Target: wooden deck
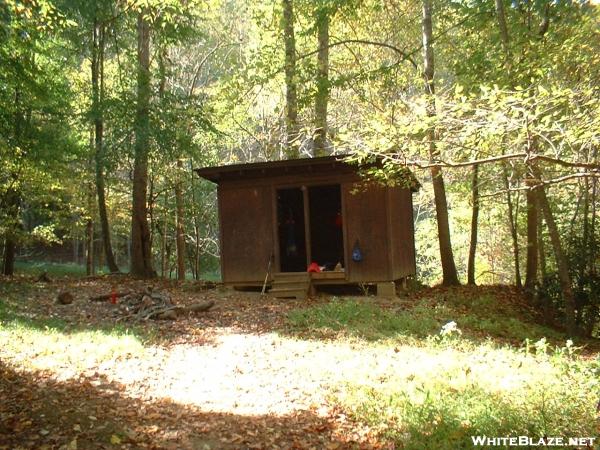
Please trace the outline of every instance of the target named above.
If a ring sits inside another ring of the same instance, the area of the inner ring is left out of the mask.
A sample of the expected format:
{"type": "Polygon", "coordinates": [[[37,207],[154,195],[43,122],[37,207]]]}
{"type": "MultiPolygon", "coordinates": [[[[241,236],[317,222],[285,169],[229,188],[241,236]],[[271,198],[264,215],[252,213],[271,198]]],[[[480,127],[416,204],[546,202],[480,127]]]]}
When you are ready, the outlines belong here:
{"type": "Polygon", "coordinates": [[[349,282],[346,279],[346,273],[339,271],[325,271],[327,272],[310,273],[311,280],[314,285],[335,284],[345,284],[349,282]]]}

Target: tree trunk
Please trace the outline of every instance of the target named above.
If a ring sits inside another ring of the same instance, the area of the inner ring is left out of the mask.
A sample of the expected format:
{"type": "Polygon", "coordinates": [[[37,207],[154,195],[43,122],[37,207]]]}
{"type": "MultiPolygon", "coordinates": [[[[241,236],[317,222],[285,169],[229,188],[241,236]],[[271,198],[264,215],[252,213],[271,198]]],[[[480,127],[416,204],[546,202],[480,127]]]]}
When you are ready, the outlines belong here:
{"type": "Polygon", "coordinates": [[[475,267],[476,251],[478,236],[478,220],[480,204],[479,203],[479,193],[478,178],[479,166],[474,164],[473,168],[472,179],[472,200],[473,204],[472,209],[471,230],[469,251],[467,272],[468,276],[468,284],[474,285],[476,284],[475,277],[475,267]]]}
{"type": "MultiPolygon", "coordinates": [[[[3,258],[2,273],[7,276],[14,276],[14,270],[17,232],[20,227],[20,218],[21,194],[17,187],[9,187],[5,195],[6,201],[6,206],[5,210],[8,221],[4,238],[4,253],[3,258]]],[[[20,87],[15,87],[14,106],[14,143],[17,147],[22,145],[22,138],[24,134],[24,129],[27,125],[22,108],[22,93],[20,87]]],[[[10,176],[14,186],[18,185],[18,173],[13,171],[10,176]]]]}
{"type": "Polygon", "coordinates": [[[516,219],[513,213],[513,205],[508,173],[505,162],[503,165],[503,181],[506,192],[507,214],[512,243],[515,272],[515,283],[518,288],[522,288],[522,282],[520,270],[520,257],[516,219]]]}
{"type": "MultiPolygon", "coordinates": [[[[590,239],[589,266],[592,274],[595,274],[596,268],[595,269],[596,253],[596,236],[595,232],[596,224],[596,205],[597,183],[597,179],[593,177],[592,184],[591,212],[590,235],[590,239]]],[[[595,155],[594,156],[594,160],[596,160],[595,155]]]]}
{"type": "MultiPolygon", "coordinates": [[[[162,227],[161,232],[161,277],[165,278],[167,267],[167,257],[166,253],[167,241],[167,235],[169,214],[168,207],[168,188],[165,187],[164,194],[164,201],[163,208],[164,210],[162,227]]],[[[167,59],[167,50],[165,46],[160,50],[158,59],[159,71],[159,85],[158,94],[160,103],[162,108],[166,109],[169,106],[165,104],[166,74],[165,60],[167,59]]],[[[164,180],[167,187],[168,185],[168,179],[165,175],[164,180]]],[[[152,189],[150,195],[152,198],[152,189]]],[[[166,147],[163,151],[167,151],[166,147]]],[[[191,89],[193,90],[193,85],[191,89]]]]}
{"type": "MultiPolygon", "coordinates": [[[[93,170],[94,163],[91,155],[88,162],[90,178],[87,184],[87,215],[85,235],[85,248],[86,270],[86,275],[90,276],[94,274],[94,226],[95,206],[94,197],[95,199],[94,183],[91,179],[93,170]]],[[[94,139],[94,129],[90,127],[89,138],[90,150],[93,151],[95,142],[94,139]]]]}
{"type": "Polygon", "coordinates": [[[4,237],[4,251],[2,263],[2,271],[3,275],[10,276],[14,276],[14,269],[16,246],[15,235],[15,231],[18,225],[19,211],[19,196],[16,190],[10,188],[6,195],[6,210],[9,221],[4,237]]]}
{"type": "Polygon", "coordinates": [[[194,227],[194,234],[195,238],[193,270],[195,280],[200,280],[200,222],[199,222],[196,199],[195,190],[196,179],[194,175],[193,168],[193,162],[191,158],[189,161],[189,172],[191,176],[191,192],[192,212],[194,227]]]}
{"type": "Polygon", "coordinates": [[[584,255],[580,259],[578,287],[579,290],[583,290],[584,278],[588,268],[589,254],[593,244],[590,235],[590,227],[589,214],[590,210],[589,179],[585,178],[583,181],[583,203],[584,201],[583,210],[583,245],[584,255]]]}
{"type": "MultiPolygon", "coordinates": [[[[582,325],[584,309],[588,302],[585,287],[586,282],[588,254],[592,244],[589,235],[589,187],[589,179],[584,177],[582,193],[583,205],[583,212],[582,216],[583,222],[583,228],[581,252],[577,260],[577,266],[576,301],[579,306],[576,312],[576,323],[579,328],[582,325]]],[[[589,156],[585,159],[590,159],[589,156]]]]}
{"type": "Polygon", "coordinates": [[[495,0],[495,7],[497,20],[500,32],[501,39],[505,56],[505,64],[508,68],[510,65],[510,53],[508,28],[507,27],[505,10],[503,0],[495,0]]]}
{"type": "Polygon", "coordinates": [[[299,155],[299,132],[298,115],[297,92],[296,69],[296,54],[294,24],[293,0],[282,0],[283,6],[283,12],[282,25],[284,37],[285,49],[285,72],[286,94],[286,153],[289,158],[297,158],[299,155]]]}
{"type": "MultiPolygon", "coordinates": [[[[577,335],[577,329],[575,320],[576,308],[575,299],[572,287],[572,282],[566,257],[561,242],[559,233],[544,188],[538,188],[538,197],[550,237],[555,256],[558,271],[560,286],[565,308],[565,315],[567,332],[572,336],[577,335]]],[[[535,173],[537,179],[542,180],[537,169],[535,173]]]]}
{"type": "Polygon", "coordinates": [[[537,241],[538,245],[538,264],[540,272],[541,282],[544,283],[547,277],[547,272],[546,255],[544,241],[542,231],[542,224],[543,214],[541,210],[538,194],[536,198],[538,213],[537,215],[538,219],[538,223],[537,227],[538,235],[537,241]]]}
{"type": "Polygon", "coordinates": [[[539,249],[538,248],[538,233],[537,229],[538,223],[538,195],[539,197],[538,189],[529,189],[526,194],[527,210],[527,240],[526,269],[525,290],[526,294],[531,301],[535,292],[535,287],[537,279],[539,249]]]}
{"type": "Polygon", "coordinates": [[[177,161],[177,178],[175,186],[176,216],[176,239],[177,261],[177,276],[178,280],[185,280],[185,244],[184,221],[184,206],[182,182],[183,163],[180,158],[177,161]]]}
{"type": "Polygon", "coordinates": [[[329,81],[328,77],[329,71],[329,12],[322,7],[317,9],[316,14],[318,44],[317,83],[317,90],[315,98],[315,124],[316,132],[314,140],[314,156],[323,156],[327,154],[327,134],[328,128],[327,121],[327,117],[329,94],[329,81]]]}
{"type": "MultiPolygon", "coordinates": [[[[444,285],[458,285],[459,283],[452,250],[449,224],[448,209],[444,183],[441,168],[436,166],[431,168],[431,173],[434,192],[439,243],[444,285]]],[[[435,101],[433,40],[432,23],[432,0],[423,0],[423,19],[422,23],[423,33],[424,65],[424,72],[426,93],[428,99],[427,114],[430,118],[436,117],[435,101]]],[[[436,131],[432,125],[427,133],[430,161],[434,162],[439,159],[439,151],[436,146],[436,131]]]]}
{"type": "Polygon", "coordinates": [[[10,276],[14,275],[15,251],[16,246],[14,241],[10,235],[6,235],[4,245],[3,268],[3,275],[10,276]]]}
{"type": "Polygon", "coordinates": [[[150,237],[147,214],[148,155],[150,142],[149,127],[149,106],[151,89],[150,82],[150,30],[148,22],[144,19],[144,11],[138,15],[137,28],[138,45],[137,54],[138,61],[137,82],[137,103],[135,125],[135,149],[133,181],[132,221],[131,240],[131,274],[143,278],[150,278],[155,276],[152,264],[150,237]]]}
{"type": "Polygon", "coordinates": [[[105,189],[104,166],[105,162],[103,138],[104,125],[103,110],[103,89],[104,67],[104,32],[103,27],[98,24],[96,19],[94,19],[93,40],[93,46],[91,70],[92,74],[92,108],[94,120],[95,140],[95,170],[96,188],[98,204],[98,211],[104,252],[106,259],[106,263],[111,273],[116,273],[120,271],[115,260],[111,242],[110,231],[106,204],[105,189]]]}
{"type": "MultiPolygon", "coordinates": [[[[10,188],[6,194],[6,211],[9,221],[4,238],[4,253],[3,258],[2,273],[7,276],[13,276],[14,274],[15,257],[16,249],[16,236],[17,230],[22,227],[19,222],[20,208],[21,201],[19,192],[16,189],[10,188]]],[[[16,178],[15,173],[12,177],[16,178]]]]}
{"type": "Polygon", "coordinates": [[[165,189],[164,196],[164,205],[163,207],[164,211],[164,215],[162,227],[161,253],[161,277],[165,279],[167,267],[166,251],[167,243],[168,215],[168,207],[167,196],[169,190],[165,189]]]}

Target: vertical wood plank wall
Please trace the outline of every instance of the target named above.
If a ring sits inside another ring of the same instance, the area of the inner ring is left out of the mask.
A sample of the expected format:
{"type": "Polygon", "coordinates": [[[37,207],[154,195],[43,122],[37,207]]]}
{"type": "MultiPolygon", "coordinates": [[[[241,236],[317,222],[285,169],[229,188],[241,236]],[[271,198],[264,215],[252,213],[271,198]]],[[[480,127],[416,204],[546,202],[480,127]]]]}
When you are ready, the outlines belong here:
{"type": "Polygon", "coordinates": [[[366,190],[363,184],[345,183],[342,186],[345,213],[346,249],[348,254],[346,271],[348,282],[369,282],[390,280],[391,271],[389,257],[389,247],[387,229],[387,215],[386,188],[378,185],[370,185],[366,190]],[[351,256],[353,248],[357,239],[364,259],[360,262],[354,262],[351,256]]]}
{"type": "MultiPolygon", "coordinates": [[[[351,283],[389,281],[416,274],[414,242],[414,230],[412,206],[412,194],[410,190],[369,184],[368,188],[361,182],[340,180],[342,201],[346,280],[351,283]],[[354,262],[350,256],[357,238],[363,255],[363,262],[354,262]]],[[[253,186],[246,184],[224,183],[219,186],[219,207],[222,280],[229,284],[245,285],[260,284],[264,280],[271,252],[275,255],[273,270],[279,271],[276,191],[281,187],[329,184],[325,180],[312,183],[305,180],[285,183],[272,179],[253,186]]]]}
{"type": "Polygon", "coordinates": [[[389,189],[389,198],[390,224],[392,266],[392,275],[394,280],[416,274],[413,213],[412,194],[410,190],[394,187],[389,189]]]}
{"type": "Polygon", "coordinates": [[[223,187],[219,188],[220,219],[221,233],[221,255],[223,280],[229,283],[250,282],[256,282],[264,279],[266,273],[269,260],[274,244],[272,193],[270,186],[245,187],[223,187]]]}

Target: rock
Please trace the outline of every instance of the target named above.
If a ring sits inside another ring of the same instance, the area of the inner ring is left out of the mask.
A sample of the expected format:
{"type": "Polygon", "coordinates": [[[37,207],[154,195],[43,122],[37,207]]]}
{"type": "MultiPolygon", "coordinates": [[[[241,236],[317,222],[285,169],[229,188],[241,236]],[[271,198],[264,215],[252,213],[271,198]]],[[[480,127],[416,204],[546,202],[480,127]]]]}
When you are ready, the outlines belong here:
{"type": "Polygon", "coordinates": [[[69,292],[68,291],[64,291],[60,293],[59,293],[57,297],[57,302],[63,305],[67,305],[73,303],[74,299],[73,295],[69,292]]]}

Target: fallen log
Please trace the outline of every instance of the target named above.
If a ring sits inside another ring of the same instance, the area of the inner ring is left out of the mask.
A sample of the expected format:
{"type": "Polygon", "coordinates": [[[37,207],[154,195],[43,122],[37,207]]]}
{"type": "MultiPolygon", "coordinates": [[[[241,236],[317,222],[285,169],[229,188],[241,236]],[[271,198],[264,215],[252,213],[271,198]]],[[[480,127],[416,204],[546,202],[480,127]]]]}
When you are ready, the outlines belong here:
{"type": "Polygon", "coordinates": [[[175,320],[180,316],[188,314],[194,314],[207,311],[212,308],[215,304],[214,300],[203,301],[188,305],[175,305],[171,299],[170,295],[166,292],[155,291],[152,286],[150,286],[138,291],[126,291],[100,295],[90,297],[90,301],[106,301],[114,297],[120,297],[118,304],[118,308],[113,311],[113,314],[121,316],[116,320],[147,320],[151,319],[160,320],[175,320]]]}
{"type": "Polygon", "coordinates": [[[182,311],[185,313],[195,313],[207,311],[212,308],[215,304],[215,300],[212,300],[208,301],[197,303],[183,307],[182,306],[182,311]]]}
{"type": "Polygon", "coordinates": [[[168,320],[175,320],[180,316],[188,314],[203,312],[207,311],[215,305],[214,299],[209,301],[201,302],[186,306],[174,306],[163,308],[156,308],[144,311],[143,320],[151,319],[168,320]]]}
{"type": "MultiPolygon", "coordinates": [[[[96,296],[92,296],[90,297],[90,301],[100,302],[105,301],[107,301],[113,297],[113,293],[109,293],[111,294],[104,294],[96,296]]],[[[122,292],[118,292],[114,293],[115,298],[124,297],[131,294],[133,292],[129,291],[126,291],[122,292]]]]}

